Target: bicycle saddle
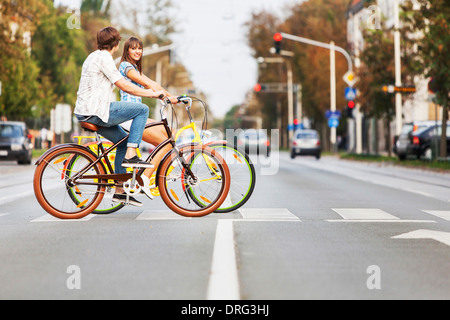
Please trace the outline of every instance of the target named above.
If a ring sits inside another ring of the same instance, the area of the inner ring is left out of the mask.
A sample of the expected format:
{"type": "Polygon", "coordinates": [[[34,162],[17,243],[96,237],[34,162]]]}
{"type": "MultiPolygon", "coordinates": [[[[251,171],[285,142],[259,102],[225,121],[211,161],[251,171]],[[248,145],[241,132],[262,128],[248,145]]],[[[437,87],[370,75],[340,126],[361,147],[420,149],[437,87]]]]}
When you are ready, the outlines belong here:
{"type": "Polygon", "coordinates": [[[95,132],[98,131],[99,127],[97,125],[86,122],[80,122],[80,126],[84,129],[86,130],[95,132]]]}

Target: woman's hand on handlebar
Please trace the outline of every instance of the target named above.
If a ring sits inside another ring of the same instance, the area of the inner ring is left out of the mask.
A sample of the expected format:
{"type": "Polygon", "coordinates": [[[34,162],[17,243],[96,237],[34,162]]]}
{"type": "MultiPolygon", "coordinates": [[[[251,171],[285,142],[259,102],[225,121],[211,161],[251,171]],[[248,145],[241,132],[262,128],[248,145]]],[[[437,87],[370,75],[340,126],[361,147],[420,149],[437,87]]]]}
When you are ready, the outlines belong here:
{"type": "Polygon", "coordinates": [[[177,97],[170,95],[166,97],[168,98],[166,99],[172,104],[176,104],[180,102],[178,100],[177,97]]]}
{"type": "Polygon", "coordinates": [[[166,96],[165,92],[164,90],[160,90],[154,91],[150,89],[147,89],[149,99],[150,98],[154,98],[163,100],[166,96]]]}

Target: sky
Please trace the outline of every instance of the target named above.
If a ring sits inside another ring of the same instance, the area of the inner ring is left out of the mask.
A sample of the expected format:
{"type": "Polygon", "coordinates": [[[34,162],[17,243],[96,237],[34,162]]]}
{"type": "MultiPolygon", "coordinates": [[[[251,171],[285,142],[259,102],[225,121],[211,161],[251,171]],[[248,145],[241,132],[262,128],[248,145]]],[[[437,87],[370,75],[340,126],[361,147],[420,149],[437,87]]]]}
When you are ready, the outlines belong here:
{"type": "MultiPolygon", "coordinates": [[[[285,6],[298,3],[302,0],[172,0],[175,8],[173,18],[177,23],[176,27],[178,32],[172,36],[176,49],[177,58],[187,69],[195,86],[206,95],[208,104],[215,117],[220,118],[235,104],[240,104],[244,101],[246,93],[255,85],[257,77],[257,62],[251,55],[251,51],[247,44],[246,30],[243,24],[249,20],[252,12],[264,9],[280,17],[286,17],[285,6]]],[[[56,0],[55,5],[63,4],[72,7],[79,7],[80,0],[56,0]]]]}

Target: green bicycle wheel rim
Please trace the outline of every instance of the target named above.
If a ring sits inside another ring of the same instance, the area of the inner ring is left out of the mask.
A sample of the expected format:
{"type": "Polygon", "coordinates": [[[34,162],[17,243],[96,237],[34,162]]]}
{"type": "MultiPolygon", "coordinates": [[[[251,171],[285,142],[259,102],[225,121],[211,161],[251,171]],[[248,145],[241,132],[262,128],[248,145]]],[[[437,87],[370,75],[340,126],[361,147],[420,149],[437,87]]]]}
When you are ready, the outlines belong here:
{"type": "MultiPolygon", "coordinates": [[[[109,208],[101,209],[96,209],[92,212],[95,213],[105,213],[110,211],[113,210],[112,212],[119,210],[123,205],[122,203],[118,203],[118,204],[109,208]]],[[[70,192],[72,196],[72,198],[79,202],[80,202],[77,196],[73,191],[75,191],[71,187],[69,192],[70,192]]],[[[73,166],[76,161],[76,159],[72,160],[71,161],[71,167],[68,169],[71,171],[73,166]]]]}
{"type": "MultiPolygon", "coordinates": [[[[227,207],[220,207],[215,211],[221,211],[230,210],[230,209],[240,205],[247,197],[249,193],[252,188],[253,182],[253,175],[250,175],[250,181],[249,186],[245,194],[238,203],[232,204],[231,206],[227,207]]],[[[246,158],[242,154],[239,150],[236,149],[231,147],[225,146],[221,145],[223,146],[210,146],[210,148],[223,148],[230,149],[239,154],[239,156],[243,158],[250,172],[252,172],[250,165],[246,158]]],[[[193,191],[192,187],[189,187],[190,191],[190,192],[194,197],[196,201],[201,204],[207,206],[195,196],[195,192],[193,191]]],[[[194,158],[194,161],[191,161],[191,169],[195,160],[194,158]]],[[[195,157],[195,158],[199,156],[200,154],[195,157]]]]}

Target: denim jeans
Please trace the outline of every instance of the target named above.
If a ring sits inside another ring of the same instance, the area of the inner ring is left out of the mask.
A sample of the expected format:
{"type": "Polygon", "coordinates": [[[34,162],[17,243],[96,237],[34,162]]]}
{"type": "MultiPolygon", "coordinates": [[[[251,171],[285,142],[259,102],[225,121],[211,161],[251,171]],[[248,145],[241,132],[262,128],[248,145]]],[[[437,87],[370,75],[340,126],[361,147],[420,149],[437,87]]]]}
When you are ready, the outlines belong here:
{"type": "Polygon", "coordinates": [[[126,169],[121,165],[126,153],[127,147],[137,148],[141,142],[144,129],[148,118],[149,110],[145,104],[132,102],[111,102],[110,107],[109,119],[107,123],[103,122],[99,117],[95,116],[90,117],[88,116],[76,115],[79,121],[85,121],[99,126],[98,133],[112,142],[116,143],[128,135],[121,127],[120,124],[131,119],[133,120],[131,126],[129,136],[126,143],[122,143],[117,147],[115,161],[115,173],[126,173],[126,169]]]}

